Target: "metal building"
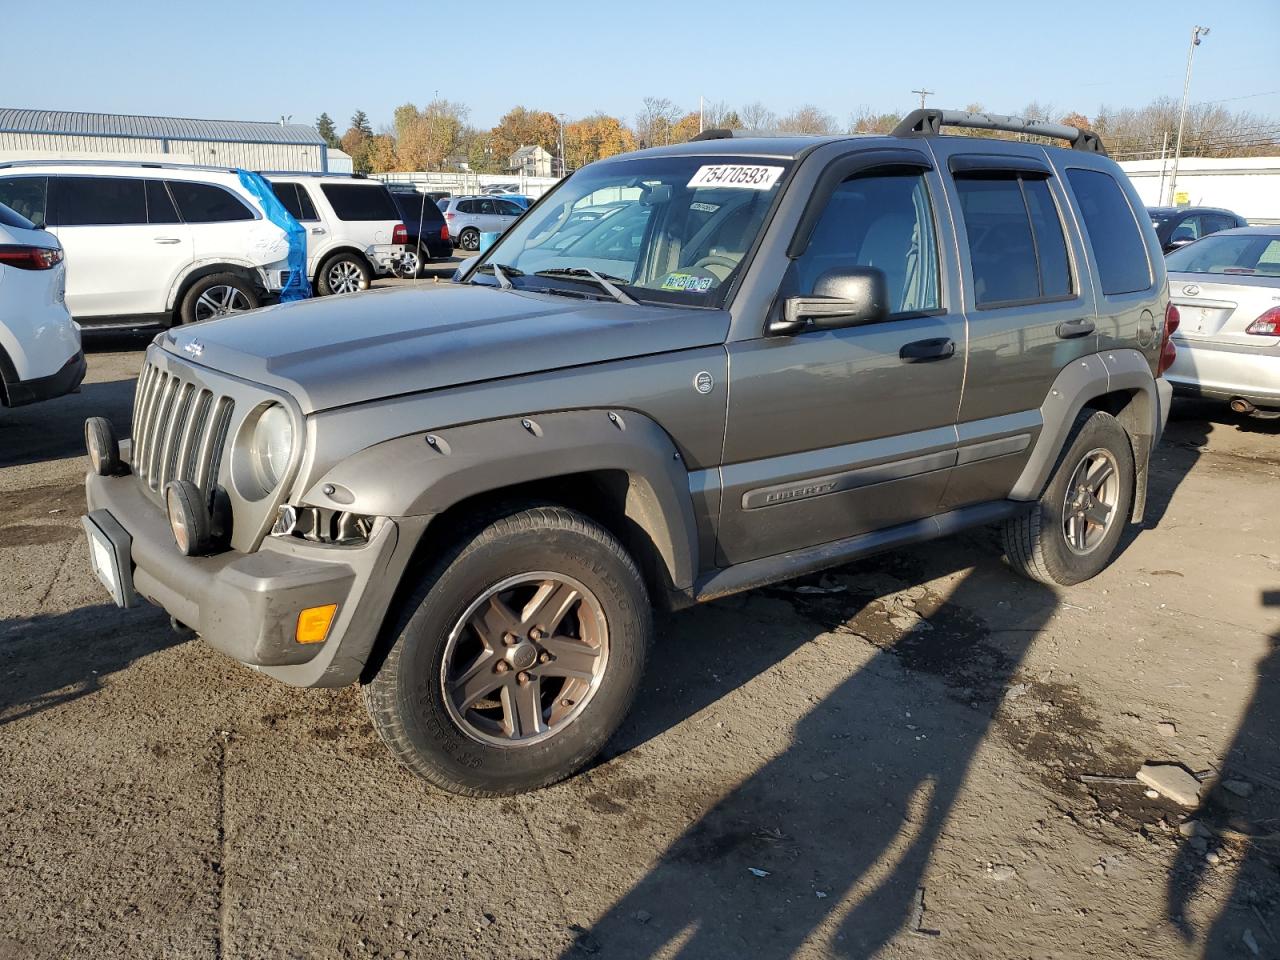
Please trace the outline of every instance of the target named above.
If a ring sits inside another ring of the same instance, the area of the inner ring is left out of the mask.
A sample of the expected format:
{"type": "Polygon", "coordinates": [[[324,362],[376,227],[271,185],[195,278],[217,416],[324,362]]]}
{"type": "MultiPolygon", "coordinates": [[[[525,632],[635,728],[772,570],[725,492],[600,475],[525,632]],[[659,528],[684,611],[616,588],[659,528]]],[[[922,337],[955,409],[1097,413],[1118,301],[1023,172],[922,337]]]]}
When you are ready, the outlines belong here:
{"type": "Polygon", "coordinates": [[[242,167],[253,170],[290,170],[328,172],[328,147],[315,128],[309,125],[246,121],[225,121],[25,109],[0,107],[0,160],[35,159],[87,159],[156,160],[242,167]]]}

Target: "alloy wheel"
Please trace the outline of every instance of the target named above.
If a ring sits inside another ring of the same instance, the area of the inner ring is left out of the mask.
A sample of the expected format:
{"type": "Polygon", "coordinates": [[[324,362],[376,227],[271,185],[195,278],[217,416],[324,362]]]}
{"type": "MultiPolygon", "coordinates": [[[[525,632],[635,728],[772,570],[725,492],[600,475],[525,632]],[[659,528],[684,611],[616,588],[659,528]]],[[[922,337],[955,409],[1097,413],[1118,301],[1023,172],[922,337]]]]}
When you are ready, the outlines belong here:
{"type": "Polygon", "coordinates": [[[1073,473],[1065,495],[1062,517],[1063,531],[1068,547],[1075,553],[1083,555],[1091,552],[1104,540],[1115,519],[1116,507],[1120,498],[1119,470],[1114,455],[1104,448],[1096,448],[1085,455],[1073,473]]]}
{"type": "Polygon", "coordinates": [[[486,590],[468,606],[449,634],[440,668],[440,681],[448,714],[464,733],[481,742],[505,747],[524,746],[554,736],[576,720],[598,689],[608,663],[609,647],[607,623],[599,600],[582,583],[563,574],[541,571],[511,576],[486,590]]]}
{"type": "Polygon", "coordinates": [[[335,293],[351,293],[360,290],[364,278],[363,273],[358,265],[348,260],[341,260],[331,266],[328,271],[328,283],[331,290],[335,293]]]}
{"type": "Polygon", "coordinates": [[[205,290],[196,300],[194,312],[196,321],[202,321],[249,310],[252,306],[245,294],[236,287],[228,285],[217,285],[205,290]]]}

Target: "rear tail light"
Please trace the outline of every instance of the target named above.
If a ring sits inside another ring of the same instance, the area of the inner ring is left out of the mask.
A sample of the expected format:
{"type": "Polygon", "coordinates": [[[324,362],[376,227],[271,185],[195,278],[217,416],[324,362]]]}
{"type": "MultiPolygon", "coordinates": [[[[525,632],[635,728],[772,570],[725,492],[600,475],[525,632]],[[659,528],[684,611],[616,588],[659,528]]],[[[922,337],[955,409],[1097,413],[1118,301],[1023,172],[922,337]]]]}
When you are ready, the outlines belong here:
{"type": "Polygon", "coordinates": [[[455,217],[455,214],[452,212],[450,212],[445,215],[445,219],[448,221],[452,221],[455,217]]]}
{"type": "Polygon", "coordinates": [[[1250,324],[1245,330],[1246,334],[1271,337],[1280,336],[1280,307],[1273,307],[1265,312],[1250,324]]]}
{"type": "Polygon", "coordinates": [[[450,233],[447,224],[442,224],[440,232],[440,238],[442,242],[448,242],[450,239],[450,233]]]}
{"type": "Polygon", "coordinates": [[[1171,301],[1166,307],[1164,330],[1162,336],[1157,375],[1162,374],[1171,367],[1176,358],[1176,348],[1172,341],[1172,334],[1177,330],[1180,323],[1180,315],[1178,309],[1171,301]]]}
{"type": "Polygon", "coordinates": [[[406,244],[408,241],[408,235],[406,226],[402,223],[397,223],[393,229],[392,240],[392,244],[406,244]]]}
{"type": "Polygon", "coordinates": [[[24,245],[0,245],[0,264],[7,265],[26,270],[48,270],[63,260],[63,251],[59,248],[53,248],[24,245]]]}

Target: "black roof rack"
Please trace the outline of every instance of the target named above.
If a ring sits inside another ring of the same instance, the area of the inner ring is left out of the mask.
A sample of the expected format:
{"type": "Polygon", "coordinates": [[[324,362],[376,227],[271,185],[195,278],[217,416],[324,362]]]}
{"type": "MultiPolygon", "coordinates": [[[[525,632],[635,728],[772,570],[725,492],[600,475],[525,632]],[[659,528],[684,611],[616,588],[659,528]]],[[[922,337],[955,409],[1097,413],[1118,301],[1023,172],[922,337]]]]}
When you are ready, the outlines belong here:
{"type": "Polygon", "coordinates": [[[943,126],[1023,133],[1068,141],[1073,149],[1107,156],[1106,148],[1096,133],[1070,125],[998,115],[926,108],[915,110],[905,117],[891,133],[897,137],[924,137],[940,135],[943,126]]]}

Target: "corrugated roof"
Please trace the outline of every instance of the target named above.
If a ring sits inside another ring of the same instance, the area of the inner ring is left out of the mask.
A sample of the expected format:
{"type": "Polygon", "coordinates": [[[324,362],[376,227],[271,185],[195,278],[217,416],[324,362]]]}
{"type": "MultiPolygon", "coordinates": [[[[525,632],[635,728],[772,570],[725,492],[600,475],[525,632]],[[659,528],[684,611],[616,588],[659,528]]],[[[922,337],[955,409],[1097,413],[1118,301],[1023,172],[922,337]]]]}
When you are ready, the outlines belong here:
{"type": "Polygon", "coordinates": [[[303,124],[285,124],[256,121],[230,121],[8,108],[0,107],[0,132],[16,133],[122,137],[133,138],[321,145],[326,142],[313,127],[303,124]]]}

